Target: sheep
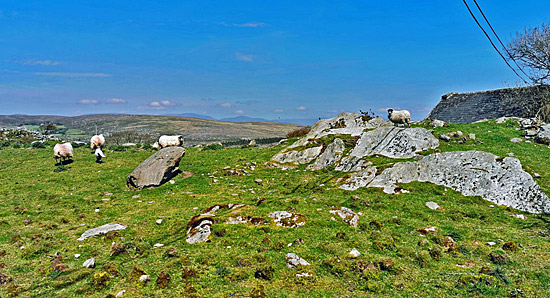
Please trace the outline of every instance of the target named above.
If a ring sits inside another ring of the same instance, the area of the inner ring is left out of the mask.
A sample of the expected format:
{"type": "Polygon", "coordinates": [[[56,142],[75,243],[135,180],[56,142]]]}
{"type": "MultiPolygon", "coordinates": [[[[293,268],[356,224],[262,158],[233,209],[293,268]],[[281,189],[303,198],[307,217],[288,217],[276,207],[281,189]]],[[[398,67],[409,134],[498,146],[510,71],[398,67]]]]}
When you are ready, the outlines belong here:
{"type": "Polygon", "coordinates": [[[90,149],[94,150],[92,149],[100,148],[104,145],[105,141],[105,139],[103,135],[101,134],[99,135],[94,135],[90,140],[90,149]]]}
{"type": "Polygon", "coordinates": [[[183,136],[182,135],[168,136],[164,135],[159,138],[158,142],[161,149],[166,147],[173,146],[183,146],[184,140],[183,136]]]}
{"type": "Polygon", "coordinates": [[[60,164],[58,159],[62,159],[62,163],[63,162],[67,159],[72,159],[73,157],[73,148],[71,144],[72,143],[67,142],[67,143],[60,144],[56,144],[53,149],[54,153],[54,157],[56,161],[56,164],[60,164]]]}
{"type": "Polygon", "coordinates": [[[410,128],[410,112],[407,110],[403,110],[395,111],[392,109],[388,109],[388,116],[389,120],[395,124],[406,124],[408,128],[409,126],[410,128]]]}
{"type": "Polygon", "coordinates": [[[99,148],[98,147],[95,151],[96,163],[102,163],[102,157],[106,157],[103,153],[101,149],[99,148]]]}

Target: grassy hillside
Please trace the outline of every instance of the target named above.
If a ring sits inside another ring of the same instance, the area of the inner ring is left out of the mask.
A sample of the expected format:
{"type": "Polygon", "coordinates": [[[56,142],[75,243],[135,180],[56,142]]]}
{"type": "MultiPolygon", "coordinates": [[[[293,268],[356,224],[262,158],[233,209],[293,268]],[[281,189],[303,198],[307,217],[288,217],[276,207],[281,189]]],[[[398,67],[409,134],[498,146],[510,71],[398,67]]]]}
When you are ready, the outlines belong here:
{"type": "MultiPolygon", "coordinates": [[[[123,297],[381,297],[546,297],[550,295],[550,216],[528,214],[492,204],[477,197],[465,197],[449,188],[426,183],[413,183],[402,186],[411,192],[389,196],[378,189],[362,189],[351,192],[338,189],[335,180],[347,174],[333,171],[310,172],[303,166],[284,171],[267,167],[264,163],[284,147],[279,146],[268,148],[232,148],[217,150],[188,149],[179,167],[189,175],[181,174],[160,188],[131,191],[125,185],[125,177],[154,151],[106,152],[105,164],[96,164],[88,149],[76,147],[75,160],[66,171],[55,172],[51,149],[18,149],[6,146],[0,152],[0,296],[18,295],[22,297],[105,297],[127,290],[123,297]],[[222,210],[216,214],[211,242],[191,245],[185,241],[187,222],[212,205],[229,203],[249,205],[236,211],[222,210]],[[296,228],[277,227],[267,214],[279,210],[294,211],[306,216],[306,225],[296,228]],[[127,226],[126,230],[82,241],[76,239],[86,230],[108,223],[121,223],[127,226]],[[358,227],[354,228],[327,211],[340,205],[361,213],[358,227]],[[238,214],[265,219],[266,224],[223,224],[228,217],[238,214]],[[286,268],[285,255],[291,251],[312,264],[298,269],[286,268]],[[437,232],[422,237],[417,231],[427,226],[437,226],[437,232]],[[93,256],[97,261],[96,269],[83,268],[81,263],[93,256]],[[135,279],[143,273],[150,275],[152,280],[145,285],[135,279]],[[433,211],[424,205],[429,201],[437,202],[443,209],[433,211]],[[353,247],[362,254],[356,259],[347,257],[353,247]],[[453,237],[456,246],[446,247],[445,236],[453,237]],[[512,214],[525,214],[526,220],[517,219],[512,214]],[[309,273],[310,277],[297,277],[296,273],[309,273]],[[490,241],[496,242],[494,246],[485,245],[490,241]]],[[[452,124],[448,127],[436,129],[435,134],[459,130],[466,134],[474,132],[482,144],[470,141],[460,145],[455,137],[450,143],[441,142],[440,151],[483,150],[502,156],[512,153],[521,160],[525,171],[542,175],[537,181],[546,193],[550,195],[550,170],[545,163],[550,157],[549,147],[531,143],[512,144],[509,139],[520,135],[512,122],[498,125],[491,122],[472,124],[452,124]]],[[[397,161],[373,156],[372,161],[381,166],[397,161]]]]}
{"type": "Polygon", "coordinates": [[[165,134],[170,135],[179,134],[184,135],[188,144],[212,141],[223,141],[247,138],[255,139],[262,138],[285,137],[286,133],[304,126],[292,124],[259,122],[239,123],[226,122],[173,116],[139,115],[121,115],[100,114],[71,117],[57,116],[0,115],[0,127],[15,127],[25,125],[35,128],[42,123],[54,123],[66,128],[65,136],[76,138],[87,141],[90,137],[96,133],[111,134],[127,132],[150,135],[156,137],[165,134]]]}

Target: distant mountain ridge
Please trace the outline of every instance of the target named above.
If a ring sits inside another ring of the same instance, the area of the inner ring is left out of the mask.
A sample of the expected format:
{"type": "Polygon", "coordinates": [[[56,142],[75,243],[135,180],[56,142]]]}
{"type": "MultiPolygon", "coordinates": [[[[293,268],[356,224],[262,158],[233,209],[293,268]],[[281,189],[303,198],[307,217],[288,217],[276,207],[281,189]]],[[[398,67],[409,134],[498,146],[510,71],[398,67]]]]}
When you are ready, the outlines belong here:
{"type": "Polygon", "coordinates": [[[94,114],[96,115],[68,116],[44,115],[0,115],[0,127],[14,127],[26,125],[39,125],[45,123],[52,123],[65,126],[68,130],[80,130],[79,138],[86,140],[97,132],[109,135],[124,132],[129,132],[148,135],[155,137],[165,134],[170,135],[182,134],[188,144],[245,139],[276,138],[284,138],[289,131],[304,127],[300,125],[284,123],[264,122],[245,122],[239,123],[180,116],[135,115],[123,114],[94,114]]]}
{"type": "Polygon", "coordinates": [[[188,117],[209,120],[213,120],[231,122],[239,123],[252,122],[264,122],[281,123],[285,123],[302,125],[311,126],[316,123],[319,119],[277,119],[271,120],[263,118],[259,118],[244,116],[240,116],[232,117],[217,119],[213,117],[206,115],[191,113],[183,113],[181,114],[168,114],[165,116],[188,117]]]}

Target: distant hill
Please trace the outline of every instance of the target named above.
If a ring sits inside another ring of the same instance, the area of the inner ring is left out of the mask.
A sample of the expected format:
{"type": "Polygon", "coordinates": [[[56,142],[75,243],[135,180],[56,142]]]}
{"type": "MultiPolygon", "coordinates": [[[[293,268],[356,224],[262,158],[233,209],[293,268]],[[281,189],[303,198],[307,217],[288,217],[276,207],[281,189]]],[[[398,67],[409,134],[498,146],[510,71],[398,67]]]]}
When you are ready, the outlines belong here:
{"type": "Polygon", "coordinates": [[[168,114],[164,116],[169,116],[184,117],[201,119],[210,120],[218,120],[210,116],[206,115],[191,113],[183,113],[181,114],[168,114]]]}
{"type": "Polygon", "coordinates": [[[245,139],[274,138],[284,138],[287,132],[304,126],[294,124],[262,122],[255,122],[237,123],[185,117],[171,116],[112,114],[96,114],[70,117],[66,116],[44,115],[0,115],[0,127],[13,127],[27,125],[35,126],[45,123],[52,123],[63,126],[69,132],[74,132],[74,139],[86,140],[97,132],[109,135],[122,132],[129,132],[149,135],[155,137],[165,134],[170,135],[180,134],[184,136],[187,144],[245,139]]]}

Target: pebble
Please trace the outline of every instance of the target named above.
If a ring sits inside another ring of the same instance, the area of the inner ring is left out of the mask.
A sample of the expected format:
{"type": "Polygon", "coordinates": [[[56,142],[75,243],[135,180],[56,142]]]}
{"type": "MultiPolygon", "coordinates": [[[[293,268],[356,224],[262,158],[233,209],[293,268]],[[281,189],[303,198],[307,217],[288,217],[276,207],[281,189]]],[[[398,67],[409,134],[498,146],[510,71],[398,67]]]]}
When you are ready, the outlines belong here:
{"type": "Polygon", "coordinates": [[[155,202],[153,201],[149,201],[148,204],[153,204],[155,202]]]}
{"type": "Polygon", "coordinates": [[[436,210],[440,208],[440,207],[437,203],[430,201],[431,202],[426,202],[425,205],[429,208],[433,210],[436,210]]]}
{"type": "Polygon", "coordinates": [[[174,183],[175,185],[175,181],[174,180],[170,180],[169,183],[173,185],[174,183]]]}
{"type": "Polygon", "coordinates": [[[156,223],[160,225],[161,224],[163,220],[162,219],[158,219],[157,221],[156,219],[156,223]]]}
{"type": "Polygon", "coordinates": [[[97,213],[101,212],[100,211],[99,207],[98,209],[97,207],[94,211],[97,213]]]}
{"type": "Polygon", "coordinates": [[[497,245],[496,244],[496,243],[491,241],[489,242],[487,242],[486,245],[491,246],[497,245]]]}
{"type": "Polygon", "coordinates": [[[359,257],[362,254],[355,248],[353,248],[349,254],[350,255],[355,258],[359,257]]]}
{"type": "Polygon", "coordinates": [[[141,282],[146,282],[150,281],[151,277],[150,279],[150,275],[142,275],[142,277],[141,275],[139,279],[140,281],[141,282]]]}
{"type": "Polygon", "coordinates": [[[78,254],[75,254],[74,257],[76,259],[77,259],[82,255],[78,254]]]}
{"type": "Polygon", "coordinates": [[[535,172],[533,175],[534,178],[541,178],[541,175],[535,172]]]}
{"type": "Polygon", "coordinates": [[[122,297],[126,291],[127,290],[122,290],[118,292],[115,297],[122,297]]]}
{"type": "Polygon", "coordinates": [[[91,259],[87,259],[83,264],[83,267],[88,268],[95,268],[96,263],[94,258],[89,258],[91,259]]]}
{"type": "Polygon", "coordinates": [[[139,194],[137,195],[132,196],[133,199],[141,198],[139,197],[142,195],[139,194]]]}
{"type": "Polygon", "coordinates": [[[157,243],[153,245],[153,247],[158,248],[159,247],[163,247],[164,245],[165,244],[157,243]]]}

